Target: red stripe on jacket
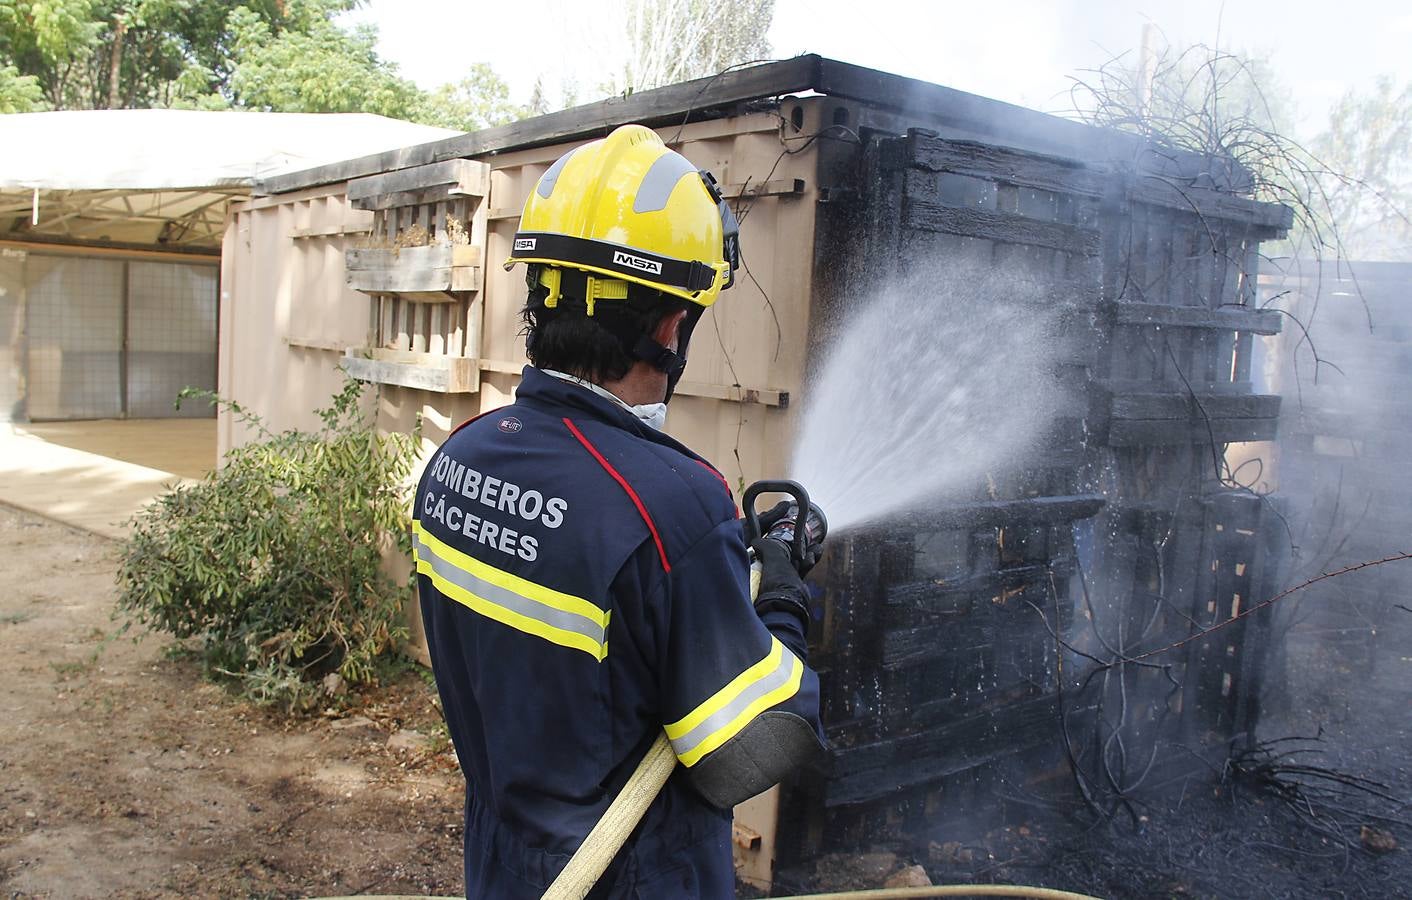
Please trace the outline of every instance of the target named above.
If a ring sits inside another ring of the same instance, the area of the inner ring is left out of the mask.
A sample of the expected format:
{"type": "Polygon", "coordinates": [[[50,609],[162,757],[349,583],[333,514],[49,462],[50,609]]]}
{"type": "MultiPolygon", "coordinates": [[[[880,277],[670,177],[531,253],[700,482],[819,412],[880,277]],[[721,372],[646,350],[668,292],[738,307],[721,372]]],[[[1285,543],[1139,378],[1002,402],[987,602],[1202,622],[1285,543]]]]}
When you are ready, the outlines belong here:
{"type": "Polygon", "coordinates": [[[628,495],[650,532],[665,572],[670,572],[671,568],[666,555],[663,543],[656,526],[637,493],[627,481],[603,456],[569,418],[565,417],[562,421],[581,444],[628,495]]]}

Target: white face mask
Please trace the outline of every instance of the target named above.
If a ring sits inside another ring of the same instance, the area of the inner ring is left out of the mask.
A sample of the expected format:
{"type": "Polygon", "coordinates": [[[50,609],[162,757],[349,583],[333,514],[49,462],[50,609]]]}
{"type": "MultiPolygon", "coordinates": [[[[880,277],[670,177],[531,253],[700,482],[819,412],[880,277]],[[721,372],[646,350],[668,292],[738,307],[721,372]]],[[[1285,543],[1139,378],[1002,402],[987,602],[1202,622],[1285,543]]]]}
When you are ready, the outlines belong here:
{"type": "Polygon", "coordinates": [[[648,404],[627,407],[640,421],[658,431],[662,430],[665,424],[667,413],[667,404],[663,402],[648,404]]]}
{"type": "Polygon", "coordinates": [[[610,400],[631,413],[643,423],[659,431],[664,427],[667,413],[667,404],[663,402],[633,406],[628,405],[615,395],[598,385],[573,375],[549,369],[542,369],[544,373],[559,379],[581,385],[596,394],[610,400]]]}

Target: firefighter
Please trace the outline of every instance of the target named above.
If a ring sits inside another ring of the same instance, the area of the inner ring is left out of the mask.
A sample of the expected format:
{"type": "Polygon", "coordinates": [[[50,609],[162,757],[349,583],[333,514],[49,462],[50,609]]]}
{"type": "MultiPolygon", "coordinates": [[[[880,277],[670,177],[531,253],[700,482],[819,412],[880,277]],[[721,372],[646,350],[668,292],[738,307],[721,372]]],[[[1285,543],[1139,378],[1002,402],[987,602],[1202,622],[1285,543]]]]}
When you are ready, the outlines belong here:
{"type": "Polygon", "coordinates": [[[467,898],[539,897],[566,863],[664,728],[681,763],[592,896],[732,897],[731,806],[769,787],[822,750],[817,677],[806,665],[807,590],[784,545],[765,537],[752,546],[763,567],[762,588],[752,607],[746,544],[730,489],[715,467],[660,430],[696,322],[732,281],[738,257],[736,221],[708,172],[699,171],[646,127],[630,125],[564,155],[541,176],[525,207],[507,267],[526,263],[529,292],[523,315],[528,360],[514,403],[461,425],[431,458],[415,494],[414,545],[422,612],[438,691],[467,786],[464,843],[467,898]]]}

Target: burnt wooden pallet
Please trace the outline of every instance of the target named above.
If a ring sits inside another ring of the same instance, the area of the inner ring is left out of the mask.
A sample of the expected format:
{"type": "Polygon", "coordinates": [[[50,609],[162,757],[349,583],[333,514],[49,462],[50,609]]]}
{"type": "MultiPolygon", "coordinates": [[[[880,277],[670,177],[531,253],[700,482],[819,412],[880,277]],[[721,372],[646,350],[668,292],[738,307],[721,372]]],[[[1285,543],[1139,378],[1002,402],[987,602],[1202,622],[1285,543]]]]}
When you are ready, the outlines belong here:
{"type": "MultiPolygon", "coordinates": [[[[1061,375],[1070,402],[1034,452],[1034,463],[977,487],[979,500],[941,504],[839,537],[827,576],[825,628],[812,659],[819,662],[826,729],[836,744],[833,777],[799,795],[829,813],[809,813],[815,823],[864,822],[894,814],[947,779],[970,778],[1017,752],[1057,763],[1061,641],[1106,655],[1086,617],[1159,646],[1186,638],[1199,611],[1210,620],[1270,588],[1272,516],[1217,491],[1212,456],[1227,441],[1269,439],[1277,433],[1281,398],[1251,390],[1253,337],[1281,333],[1282,316],[1257,307],[1251,273],[1260,240],[1288,226],[1288,211],[1218,189],[1240,181],[1241,172],[1165,163],[1141,152],[1123,160],[1083,159],[970,141],[913,128],[903,138],[879,138],[861,149],[862,203],[844,210],[821,204],[821,220],[837,242],[827,275],[844,301],[939,257],[959,257],[1012,268],[1043,284],[1070,315],[1061,375]]],[[[1189,699],[1156,670],[1123,671],[1136,687],[1126,730],[1135,745],[1156,746],[1182,732],[1234,736],[1257,719],[1265,626],[1242,620],[1222,634],[1220,648],[1177,655],[1189,699]],[[1182,713],[1200,700],[1210,708],[1202,715],[1182,713]]],[[[1094,698],[1065,696],[1078,727],[1097,727],[1094,698]]]]}
{"type": "Polygon", "coordinates": [[[998,709],[988,710],[926,732],[851,748],[834,754],[832,778],[826,787],[825,804],[829,807],[867,802],[971,769],[1038,744],[1056,739],[1059,708],[1056,697],[1046,696],[998,709]]]}

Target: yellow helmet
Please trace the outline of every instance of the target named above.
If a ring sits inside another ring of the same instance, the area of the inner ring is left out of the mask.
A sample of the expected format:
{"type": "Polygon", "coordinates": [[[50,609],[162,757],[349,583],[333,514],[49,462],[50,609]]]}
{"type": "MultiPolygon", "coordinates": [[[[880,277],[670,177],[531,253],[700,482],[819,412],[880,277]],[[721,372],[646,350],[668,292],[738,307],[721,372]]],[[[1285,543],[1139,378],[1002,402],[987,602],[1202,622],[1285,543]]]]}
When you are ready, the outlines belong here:
{"type": "Polygon", "coordinates": [[[679,154],[667,148],[657,133],[641,125],[624,125],[606,137],[567,152],[545,171],[527,200],[506,269],[517,263],[531,264],[531,282],[549,288],[545,306],[556,306],[563,267],[586,273],[585,301],[591,316],[596,300],[625,299],[629,281],[681,298],[706,309],[714,303],[720,291],[731,286],[738,261],[738,225],[709,172],[699,170],[679,154]]]}

